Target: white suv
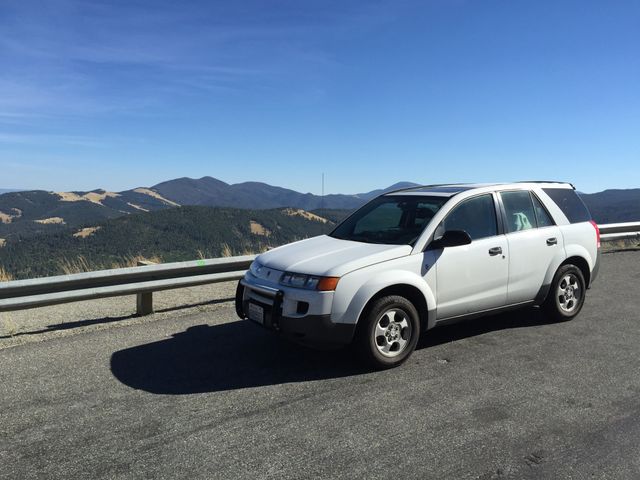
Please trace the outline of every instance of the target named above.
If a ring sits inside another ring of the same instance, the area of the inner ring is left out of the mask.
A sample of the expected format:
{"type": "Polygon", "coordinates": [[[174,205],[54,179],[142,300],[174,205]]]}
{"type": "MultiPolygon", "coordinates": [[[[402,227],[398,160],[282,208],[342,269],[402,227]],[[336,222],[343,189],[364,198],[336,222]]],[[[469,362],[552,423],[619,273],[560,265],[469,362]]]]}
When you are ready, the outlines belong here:
{"type": "Polygon", "coordinates": [[[442,324],[528,305],[541,305],[552,319],[561,320],[576,317],[583,305],[586,291],[595,279],[598,270],[599,230],[571,184],[552,182],[525,182],[521,183],[482,185],[441,185],[410,188],[383,194],[362,207],[337,226],[331,233],[282,246],[259,255],[237,287],[236,310],[241,319],[247,318],[302,343],[321,346],[354,344],[365,359],[377,367],[390,367],[402,363],[414,350],[421,332],[442,324]]]}

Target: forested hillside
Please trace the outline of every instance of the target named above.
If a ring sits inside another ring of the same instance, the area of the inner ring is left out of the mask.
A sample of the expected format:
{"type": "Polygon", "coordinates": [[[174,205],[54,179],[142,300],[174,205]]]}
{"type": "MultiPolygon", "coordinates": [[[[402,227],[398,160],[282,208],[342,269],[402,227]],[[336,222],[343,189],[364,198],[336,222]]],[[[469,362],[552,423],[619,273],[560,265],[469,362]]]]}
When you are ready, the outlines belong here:
{"type": "MultiPolygon", "coordinates": [[[[126,216],[107,220],[81,228],[62,228],[55,232],[23,238],[9,238],[0,250],[0,264],[10,276],[17,279],[62,274],[74,269],[96,269],[111,268],[123,265],[132,257],[157,257],[163,262],[190,260],[200,257],[208,258],[262,251],[269,247],[328,232],[333,228],[335,222],[309,212],[294,209],[250,210],[204,207],[181,207],[126,216]]],[[[341,215],[339,211],[332,211],[330,217],[337,220],[341,215]]]]}

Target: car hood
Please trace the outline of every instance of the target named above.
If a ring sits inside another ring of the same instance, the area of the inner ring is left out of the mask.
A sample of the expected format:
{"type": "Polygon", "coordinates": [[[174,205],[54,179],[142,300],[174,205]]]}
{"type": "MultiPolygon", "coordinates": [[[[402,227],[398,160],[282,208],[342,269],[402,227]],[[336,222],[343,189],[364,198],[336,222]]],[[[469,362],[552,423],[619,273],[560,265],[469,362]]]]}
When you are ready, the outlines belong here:
{"type": "Polygon", "coordinates": [[[354,270],[370,265],[409,255],[413,248],[408,245],[391,245],[373,244],[337,239],[326,235],[322,235],[282,246],[259,255],[257,261],[261,264],[277,270],[323,276],[342,276],[354,270]]]}

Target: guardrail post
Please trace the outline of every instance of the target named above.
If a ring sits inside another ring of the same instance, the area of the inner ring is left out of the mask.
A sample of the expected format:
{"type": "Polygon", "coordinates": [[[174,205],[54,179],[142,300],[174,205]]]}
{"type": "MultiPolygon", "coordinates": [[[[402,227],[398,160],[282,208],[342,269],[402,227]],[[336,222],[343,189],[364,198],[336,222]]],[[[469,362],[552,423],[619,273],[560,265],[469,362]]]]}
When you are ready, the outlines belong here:
{"type": "MultiPolygon", "coordinates": [[[[142,316],[149,315],[154,313],[153,304],[153,292],[146,292],[142,293],[138,293],[136,296],[136,301],[137,305],[136,310],[137,316],[142,316]]],[[[137,266],[143,266],[154,265],[155,263],[150,261],[144,260],[138,260],[137,266]]]]}
{"type": "Polygon", "coordinates": [[[137,293],[137,316],[143,316],[155,313],[154,312],[153,307],[153,292],[147,292],[143,293],[137,293]]]}

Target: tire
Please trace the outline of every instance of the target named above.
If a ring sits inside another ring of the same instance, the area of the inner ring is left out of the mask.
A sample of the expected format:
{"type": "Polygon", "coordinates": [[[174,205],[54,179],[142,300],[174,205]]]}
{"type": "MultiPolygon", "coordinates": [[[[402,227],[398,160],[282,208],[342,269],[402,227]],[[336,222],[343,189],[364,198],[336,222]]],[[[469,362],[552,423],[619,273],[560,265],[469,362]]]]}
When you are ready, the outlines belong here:
{"type": "Polygon", "coordinates": [[[556,273],[552,282],[550,290],[544,303],[543,307],[547,314],[555,321],[565,321],[570,320],[577,316],[583,307],[586,293],[586,284],[581,270],[576,265],[568,264],[560,267],[556,273]]]}
{"type": "Polygon", "coordinates": [[[411,354],[415,349],[420,333],[420,322],[418,313],[414,305],[407,299],[401,296],[393,295],[379,298],[366,308],[359,321],[355,339],[355,346],[361,359],[369,365],[377,369],[391,368],[402,364],[411,354]]]}
{"type": "Polygon", "coordinates": [[[244,287],[239,281],[237,285],[235,296],[235,309],[238,317],[243,320],[246,318],[245,312],[243,310],[243,305],[244,287]]]}

